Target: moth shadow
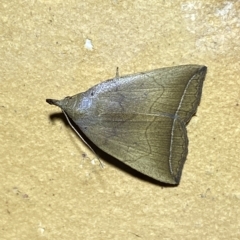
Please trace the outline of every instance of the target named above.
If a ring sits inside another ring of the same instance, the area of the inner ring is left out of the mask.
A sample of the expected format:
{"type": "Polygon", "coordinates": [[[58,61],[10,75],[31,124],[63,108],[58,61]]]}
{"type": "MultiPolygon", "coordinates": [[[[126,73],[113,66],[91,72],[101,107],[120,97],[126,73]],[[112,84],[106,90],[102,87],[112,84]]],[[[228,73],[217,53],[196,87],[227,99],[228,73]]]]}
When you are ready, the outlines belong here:
{"type": "MultiPolygon", "coordinates": [[[[170,188],[179,186],[177,185],[179,184],[174,185],[161,182],[158,181],[139,172],[125,164],[119,160],[108,154],[99,148],[86,137],[85,135],[73,121],[69,118],[71,123],[84,140],[93,150],[97,155],[98,156],[112,166],[117,168],[122,171],[123,171],[132,176],[146,182],[162,187],[170,188]]],[[[60,119],[64,122],[65,126],[71,128],[68,122],[63,113],[54,113],[49,116],[50,120],[54,122],[55,119],[60,119]]],[[[76,131],[74,133],[77,135],[76,131]]]]}
{"type": "Polygon", "coordinates": [[[63,122],[65,126],[71,128],[69,125],[67,120],[63,113],[59,112],[61,113],[54,113],[49,115],[49,117],[50,121],[54,122],[54,121],[59,119],[63,122]]]}

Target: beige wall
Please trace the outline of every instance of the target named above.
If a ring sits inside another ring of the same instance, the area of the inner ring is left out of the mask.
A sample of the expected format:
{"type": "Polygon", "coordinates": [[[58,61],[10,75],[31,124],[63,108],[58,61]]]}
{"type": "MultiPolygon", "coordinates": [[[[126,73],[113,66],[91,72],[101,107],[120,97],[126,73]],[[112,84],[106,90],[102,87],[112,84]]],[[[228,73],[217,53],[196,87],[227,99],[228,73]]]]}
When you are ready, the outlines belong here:
{"type": "Polygon", "coordinates": [[[240,1],[208,1],[156,0],[142,1],[110,0],[106,1],[94,0],[81,1],[65,0],[46,0],[16,1],[2,0],[0,4],[0,133],[0,235],[2,239],[145,239],[240,239],[240,183],[239,178],[240,134],[240,81],[239,77],[240,73],[240,1]],[[208,65],[208,73],[204,84],[202,100],[197,113],[188,126],[189,143],[189,152],[179,187],[170,188],[158,186],[135,177],[102,160],[105,166],[101,168],[96,157],[77,137],[63,119],[59,109],[45,103],[46,98],[61,98],[81,92],[98,83],[114,76],[116,67],[120,67],[120,75],[162,67],[190,63],[208,65]],[[88,49],[84,46],[87,39],[92,40],[93,50],[88,49]]]}

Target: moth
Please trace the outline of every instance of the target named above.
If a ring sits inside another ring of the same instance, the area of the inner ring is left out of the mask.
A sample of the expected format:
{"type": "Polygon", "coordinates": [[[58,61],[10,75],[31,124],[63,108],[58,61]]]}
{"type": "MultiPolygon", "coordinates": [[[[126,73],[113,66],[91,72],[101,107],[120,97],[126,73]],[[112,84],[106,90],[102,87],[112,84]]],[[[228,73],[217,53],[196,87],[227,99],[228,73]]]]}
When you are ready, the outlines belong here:
{"type": "Polygon", "coordinates": [[[183,168],[188,151],[188,141],[186,125],[195,113],[200,102],[203,84],[207,70],[207,66],[197,65],[183,65],[157,69],[124,76],[119,76],[117,71],[116,77],[96,85],[84,92],[60,100],[50,99],[45,100],[50,104],[56,105],[61,108],[66,117],[71,119],[81,130],[89,140],[102,150],[112,156],[136,170],[158,181],[170,184],[179,184],[183,168]]]}

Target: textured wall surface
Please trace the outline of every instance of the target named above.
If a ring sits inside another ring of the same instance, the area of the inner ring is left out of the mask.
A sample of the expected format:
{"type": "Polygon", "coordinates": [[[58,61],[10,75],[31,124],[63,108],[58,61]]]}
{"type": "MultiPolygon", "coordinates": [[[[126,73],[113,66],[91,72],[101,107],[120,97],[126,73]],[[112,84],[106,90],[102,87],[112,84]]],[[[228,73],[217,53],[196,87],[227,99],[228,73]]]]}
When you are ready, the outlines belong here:
{"type": "Polygon", "coordinates": [[[240,182],[239,178],[240,134],[240,33],[240,1],[210,1],[150,0],[146,1],[104,0],[77,1],[73,0],[33,0],[29,1],[15,0],[1,0],[0,7],[0,162],[0,239],[149,239],[240,239],[240,182]],[[101,168],[95,154],[90,151],[66,123],[59,108],[46,104],[45,98],[61,98],[81,92],[102,81],[115,76],[115,69],[119,66],[121,75],[163,67],[190,63],[208,65],[208,73],[204,84],[202,100],[197,113],[188,126],[189,142],[189,151],[179,187],[163,187],[136,177],[101,159],[105,167],[101,168]]]}

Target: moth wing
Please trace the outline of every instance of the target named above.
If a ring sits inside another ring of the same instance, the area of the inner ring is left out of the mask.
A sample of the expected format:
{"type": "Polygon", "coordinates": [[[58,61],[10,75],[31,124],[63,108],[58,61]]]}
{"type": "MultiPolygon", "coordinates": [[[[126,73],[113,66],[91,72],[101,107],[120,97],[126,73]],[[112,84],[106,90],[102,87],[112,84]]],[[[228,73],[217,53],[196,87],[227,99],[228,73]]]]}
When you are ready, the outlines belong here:
{"type": "Polygon", "coordinates": [[[135,169],[153,178],[163,182],[175,184],[179,182],[183,165],[186,159],[188,142],[186,128],[186,124],[195,112],[200,101],[203,83],[206,73],[207,68],[205,66],[193,65],[186,65],[173,67],[157,69],[152,71],[130,75],[112,79],[99,84],[91,88],[87,91],[68,98],[55,104],[61,107],[68,115],[80,128],[92,142],[106,152],[135,169]],[[63,104],[64,100],[68,103],[63,104]]]}
{"type": "Polygon", "coordinates": [[[100,119],[96,119],[92,118],[88,119],[88,123],[85,128],[81,128],[86,136],[101,149],[105,152],[120,160],[134,169],[146,175],[162,182],[173,184],[178,184],[180,179],[183,166],[186,158],[188,143],[186,128],[184,123],[178,118],[171,117],[167,115],[154,115],[132,114],[103,114],[100,119]]]}
{"type": "Polygon", "coordinates": [[[91,112],[95,109],[97,114],[105,113],[106,112],[131,113],[135,112],[140,113],[152,114],[167,113],[171,115],[178,115],[186,124],[195,112],[199,104],[201,96],[203,83],[206,73],[206,67],[197,65],[182,65],[184,66],[179,66],[157,69],[152,71],[129,75],[109,80],[95,86],[83,94],[92,101],[91,108],[91,112]]]}
{"type": "Polygon", "coordinates": [[[206,73],[207,69],[205,66],[193,65],[184,65],[167,68],[159,69],[153,72],[154,73],[150,72],[150,77],[152,73],[154,81],[164,89],[162,96],[156,101],[154,103],[152,107],[152,111],[155,112],[159,111],[159,109],[164,109],[164,113],[165,112],[176,115],[182,119],[186,123],[190,120],[192,116],[196,111],[201,99],[203,83],[206,73]]]}

